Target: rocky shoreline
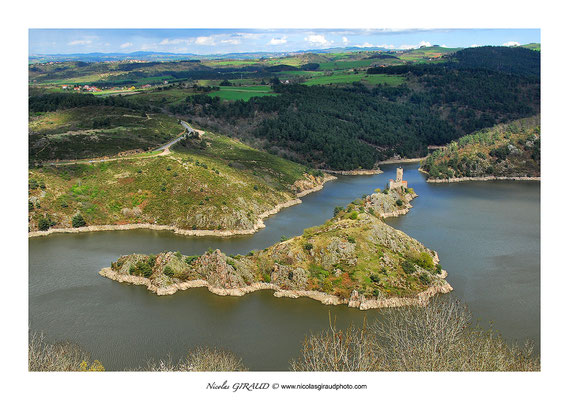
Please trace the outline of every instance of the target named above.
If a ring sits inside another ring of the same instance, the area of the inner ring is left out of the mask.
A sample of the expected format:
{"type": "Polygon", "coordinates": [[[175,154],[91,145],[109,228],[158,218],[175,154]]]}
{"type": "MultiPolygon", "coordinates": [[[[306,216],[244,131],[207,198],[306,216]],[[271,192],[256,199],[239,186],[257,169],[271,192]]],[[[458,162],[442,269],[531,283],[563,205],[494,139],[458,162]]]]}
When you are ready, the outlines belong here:
{"type": "Polygon", "coordinates": [[[379,165],[394,164],[400,163],[404,163],[419,162],[427,158],[425,157],[421,157],[417,158],[397,159],[390,159],[378,162],[379,165]]]}
{"type": "MultiPolygon", "coordinates": [[[[426,183],[452,183],[470,181],[501,181],[505,180],[518,181],[540,181],[542,177],[526,177],[528,176],[520,177],[513,177],[491,176],[485,176],[481,177],[470,177],[450,178],[442,179],[428,178],[426,183]]],[[[421,170],[420,170],[420,172],[426,172],[421,170]]]]}
{"type": "Polygon", "coordinates": [[[336,175],[350,176],[365,175],[374,175],[383,173],[382,169],[377,168],[379,169],[372,169],[364,170],[366,169],[356,170],[343,171],[327,170],[320,170],[323,172],[336,175]]]}
{"type": "Polygon", "coordinates": [[[302,202],[300,198],[309,194],[323,189],[323,185],[327,182],[338,178],[331,175],[323,178],[320,184],[300,192],[296,193],[296,198],[278,204],[272,209],[260,214],[258,220],[251,229],[233,230],[195,230],[181,229],[175,226],[169,225],[160,225],[148,223],[113,225],[95,225],[76,228],[55,228],[44,231],[33,231],[28,233],[28,238],[47,236],[54,233],[76,233],[106,231],[116,231],[140,229],[145,229],[161,231],[171,231],[176,234],[188,236],[196,236],[200,237],[205,236],[228,237],[233,236],[253,234],[259,230],[265,228],[264,220],[270,216],[275,214],[285,208],[299,204],[302,202]]]}
{"type": "MultiPolygon", "coordinates": [[[[138,276],[127,275],[115,272],[109,266],[99,271],[100,276],[122,283],[145,286],[151,292],[160,296],[173,294],[180,290],[186,290],[191,288],[206,287],[211,293],[222,296],[240,296],[260,290],[273,290],[275,297],[285,297],[292,298],[307,297],[320,302],[325,305],[341,305],[345,304],[349,307],[365,310],[390,307],[413,306],[426,306],[430,298],[438,294],[445,294],[453,290],[452,286],[446,282],[441,285],[433,286],[413,297],[398,297],[367,299],[354,290],[349,299],[344,299],[334,295],[312,290],[284,290],[274,284],[262,282],[256,282],[243,287],[233,288],[224,288],[214,287],[205,280],[199,279],[174,284],[167,287],[158,287],[152,284],[150,279],[138,276]]],[[[446,271],[442,270],[440,276],[443,280],[448,275],[446,271]]]]}

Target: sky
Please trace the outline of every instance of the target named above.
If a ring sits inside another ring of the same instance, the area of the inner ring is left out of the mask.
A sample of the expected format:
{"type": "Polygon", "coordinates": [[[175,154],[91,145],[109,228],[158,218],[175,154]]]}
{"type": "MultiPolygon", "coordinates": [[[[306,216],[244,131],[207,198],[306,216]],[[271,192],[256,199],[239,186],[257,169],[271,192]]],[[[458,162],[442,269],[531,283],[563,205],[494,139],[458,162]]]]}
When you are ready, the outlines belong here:
{"type": "Polygon", "coordinates": [[[337,47],[381,47],[389,49],[409,49],[423,46],[438,45],[446,47],[468,47],[484,45],[504,45],[508,46],[531,43],[540,43],[540,29],[406,29],[402,30],[382,29],[233,29],[29,29],[29,54],[63,54],[99,52],[108,53],[129,53],[137,51],[150,51],[200,55],[267,51],[265,52],[286,52],[332,48],[337,47]]]}

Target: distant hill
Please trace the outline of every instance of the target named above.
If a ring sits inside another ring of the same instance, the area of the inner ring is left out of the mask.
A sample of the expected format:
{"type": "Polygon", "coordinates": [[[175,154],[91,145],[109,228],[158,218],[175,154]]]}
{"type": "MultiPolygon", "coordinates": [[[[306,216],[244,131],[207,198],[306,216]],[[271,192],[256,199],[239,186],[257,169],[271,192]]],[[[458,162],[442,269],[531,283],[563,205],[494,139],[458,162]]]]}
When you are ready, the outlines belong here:
{"type": "Polygon", "coordinates": [[[521,47],[527,48],[532,50],[539,51],[541,50],[541,44],[539,43],[529,43],[531,44],[522,45],[521,47]]]}
{"type": "Polygon", "coordinates": [[[530,76],[530,75],[539,76],[540,72],[540,53],[523,47],[508,47],[484,46],[479,47],[464,49],[457,52],[452,55],[452,59],[457,61],[461,68],[470,68],[483,69],[512,74],[530,76]]]}

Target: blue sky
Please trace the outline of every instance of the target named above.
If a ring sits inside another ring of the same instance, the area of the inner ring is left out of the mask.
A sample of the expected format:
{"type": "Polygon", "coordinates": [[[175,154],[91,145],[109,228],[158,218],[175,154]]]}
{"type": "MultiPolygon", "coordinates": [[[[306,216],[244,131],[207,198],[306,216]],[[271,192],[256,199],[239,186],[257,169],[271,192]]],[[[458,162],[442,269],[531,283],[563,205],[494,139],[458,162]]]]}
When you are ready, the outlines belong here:
{"type": "Polygon", "coordinates": [[[279,52],[354,46],[364,48],[374,46],[395,49],[406,49],[435,44],[448,47],[466,47],[482,45],[510,45],[540,42],[540,29],[432,29],[426,30],[352,29],[215,29],[32,29],[29,32],[29,54],[63,54],[101,52],[108,53],[113,52],[128,53],[136,51],[150,51],[203,54],[215,54],[264,51],[279,52]]]}

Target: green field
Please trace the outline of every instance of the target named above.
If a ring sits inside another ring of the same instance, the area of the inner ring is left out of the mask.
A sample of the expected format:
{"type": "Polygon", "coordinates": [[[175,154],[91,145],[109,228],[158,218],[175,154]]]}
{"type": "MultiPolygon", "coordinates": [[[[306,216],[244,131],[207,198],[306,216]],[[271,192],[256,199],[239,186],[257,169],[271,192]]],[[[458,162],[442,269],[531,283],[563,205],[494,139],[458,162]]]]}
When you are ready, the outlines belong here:
{"type": "Polygon", "coordinates": [[[350,73],[340,73],[327,76],[322,75],[307,80],[304,84],[309,85],[320,85],[339,84],[343,84],[362,81],[360,82],[374,85],[381,84],[386,84],[396,86],[405,82],[405,78],[401,76],[380,74],[374,75],[367,75],[363,73],[358,74],[350,73]]]}
{"type": "Polygon", "coordinates": [[[270,86],[255,85],[257,86],[222,86],[219,90],[212,92],[208,93],[209,96],[214,97],[219,97],[223,100],[242,100],[246,101],[253,97],[265,96],[270,95],[277,95],[272,90],[270,86]]]}

